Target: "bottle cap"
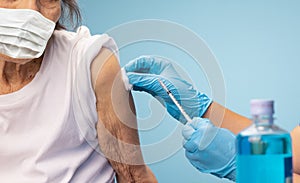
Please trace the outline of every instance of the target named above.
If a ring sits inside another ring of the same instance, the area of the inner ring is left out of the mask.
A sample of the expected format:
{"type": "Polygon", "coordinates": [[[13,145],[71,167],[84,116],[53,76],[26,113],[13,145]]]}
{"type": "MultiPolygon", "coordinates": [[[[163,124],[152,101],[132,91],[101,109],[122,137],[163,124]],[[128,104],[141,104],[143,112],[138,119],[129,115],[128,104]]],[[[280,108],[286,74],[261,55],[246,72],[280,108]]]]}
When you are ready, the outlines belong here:
{"type": "Polygon", "coordinates": [[[259,99],[254,99],[250,101],[251,111],[251,115],[270,115],[274,114],[274,102],[273,100],[259,99]]]}

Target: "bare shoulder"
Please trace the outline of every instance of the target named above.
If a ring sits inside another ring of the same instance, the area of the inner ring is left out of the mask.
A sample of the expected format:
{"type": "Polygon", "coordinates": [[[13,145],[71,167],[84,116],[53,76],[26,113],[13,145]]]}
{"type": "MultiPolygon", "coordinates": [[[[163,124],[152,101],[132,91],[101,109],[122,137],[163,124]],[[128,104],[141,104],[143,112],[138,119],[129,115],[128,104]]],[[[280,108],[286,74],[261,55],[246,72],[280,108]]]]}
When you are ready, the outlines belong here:
{"type": "Polygon", "coordinates": [[[300,175],[300,126],[297,126],[291,133],[293,148],[292,146],[293,150],[293,165],[294,173],[296,173],[300,175]]]}
{"type": "Polygon", "coordinates": [[[110,118],[115,115],[117,115],[113,113],[117,113],[128,114],[134,112],[134,103],[130,92],[126,90],[123,82],[121,72],[121,68],[117,57],[110,49],[103,48],[95,58],[91,65],[91,72],[92,82],[96,97],[97,101],[97,110],[102,113],[107,113],[100,116],[104,116],[111,113],[110,118]],[[132,110],[123,110],[128,108],[132,110]]]}
{"type": "Polygon", "coordinates": [[[119,76],[118,76],[120,72],[120,67],[118,59],[116,55],[110,50],[106,48],[102,48],[91,64],[91,76],[93,87],[96,93],[96,94],[100,92],[102,93],[107,91],[101,91],[105,89],[110,90],[114,82],[119,76]]]}

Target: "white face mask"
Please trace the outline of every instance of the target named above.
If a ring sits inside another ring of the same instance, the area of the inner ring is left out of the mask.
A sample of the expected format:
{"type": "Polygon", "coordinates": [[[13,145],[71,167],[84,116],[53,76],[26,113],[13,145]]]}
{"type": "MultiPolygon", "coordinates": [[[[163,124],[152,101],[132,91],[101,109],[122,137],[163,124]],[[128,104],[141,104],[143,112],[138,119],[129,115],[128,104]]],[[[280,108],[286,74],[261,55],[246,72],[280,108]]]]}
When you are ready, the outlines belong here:
{"type": "Polygon", "coordinates": [[[8,58],[29,60],[31,59],[38,58],[42,55],[45,50],[47,43],[51,36],[54,30],[55,26],[54,22],[46,18],[38,12],[30,9],[12,9],[0,8],[0,54],[8,57],[8,58]]]}

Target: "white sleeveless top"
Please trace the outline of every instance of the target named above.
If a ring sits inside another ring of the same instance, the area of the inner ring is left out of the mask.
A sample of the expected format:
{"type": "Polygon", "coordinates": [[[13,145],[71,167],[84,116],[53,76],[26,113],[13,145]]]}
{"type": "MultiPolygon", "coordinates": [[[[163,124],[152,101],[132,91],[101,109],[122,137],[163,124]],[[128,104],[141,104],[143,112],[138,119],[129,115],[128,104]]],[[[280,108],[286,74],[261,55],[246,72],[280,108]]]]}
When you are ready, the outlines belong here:
{"type": "Polygon", "coordinates": [[[106,47],[115,52],[117,49],[114,41],[106,35],[101,35],[91,36],[87,27],[80,27],[76,33],[64,31],[55,31],[48,44],[40,70],[32,81],[20,90],[6,95],[0,95],[0,182],[15,183],[42,183],[46,182],[61,183],[65,183],[69,182],[76,183],[110,183],[114,181],[115,173],[105,157],[99,153],[97,134],[95,126],[97,122],[96,100],[93,89],[91,85],[90,68],[91,63],[102,47],[106,47]]]}

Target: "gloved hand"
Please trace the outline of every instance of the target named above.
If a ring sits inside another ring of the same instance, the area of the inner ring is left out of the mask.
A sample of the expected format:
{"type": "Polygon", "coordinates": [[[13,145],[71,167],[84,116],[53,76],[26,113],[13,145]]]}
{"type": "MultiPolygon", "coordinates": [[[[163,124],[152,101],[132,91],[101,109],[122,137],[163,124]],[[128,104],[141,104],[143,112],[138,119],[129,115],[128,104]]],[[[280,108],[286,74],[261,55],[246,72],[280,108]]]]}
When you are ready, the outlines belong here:
{"type": "Polygon", "coordinates": [[[129,83],[133,85],[133,90],[149,92],[153,96],[160,99],[158,99],[161,103],[165,103],[168,113],[176,119],[185,124],[186,120],[181,114],[179,110],[159,83],[158,78],[162,81],[172,93],[187,113],[191,118],[196,117],[201,117],[205,112],[211,103],[212,101],[208,96],[194,89],[192,85],[186,81],[182,79],[174,68],[172,64],[164,59],[159,57],[149,56],[143,56],[129,62],[124,68],[127,73],[129,83]],[[163,99],[163,101],[159,100],[163,99]]]}
{"type": "Polygon", "coordinates": [[[223,178],[227,178],[231,180],[235,181],[235,177],[236,163],[235,159],[236,155],[235,140],[235,136],[229,130],[217,127],[212,124],[209,119],[199,118],[193,118],[192,122],[187,123],[184,127],[182,131],[183,136],[185,140],[184,145],[185,150],[186,150],[185,154],[188,159],[193,166],[197,168],[201,172],[206,173],[210,173],[218,177],[223,178]]]}

